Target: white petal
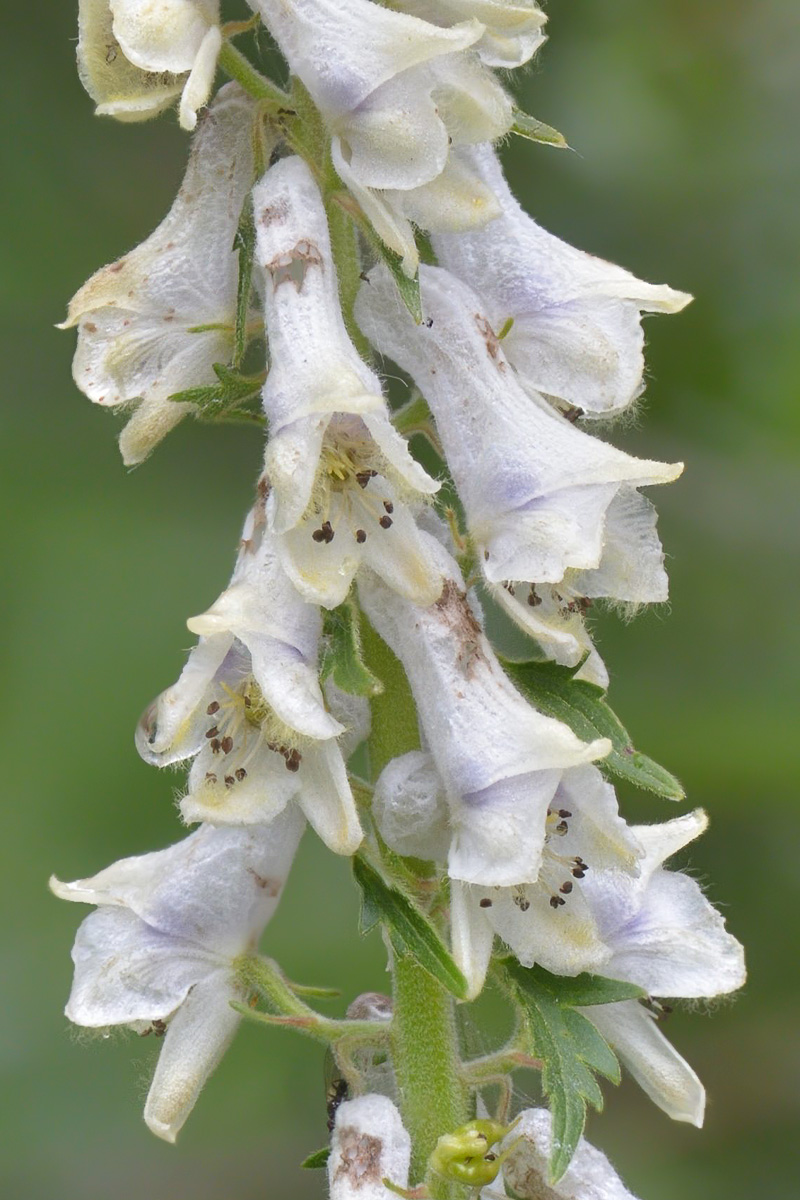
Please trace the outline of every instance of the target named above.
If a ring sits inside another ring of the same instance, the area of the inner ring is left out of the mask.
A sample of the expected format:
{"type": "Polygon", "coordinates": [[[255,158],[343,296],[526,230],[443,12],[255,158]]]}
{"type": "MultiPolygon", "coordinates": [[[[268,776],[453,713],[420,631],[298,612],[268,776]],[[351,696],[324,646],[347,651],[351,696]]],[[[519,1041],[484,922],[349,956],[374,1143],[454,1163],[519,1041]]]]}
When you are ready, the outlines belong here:
{"type": "Polygon", "coordinates": [[[372,624],[402,661],[416,699],[419,718],[447,794],[454,834],[449,861],[450,875],[470,882],[504,885],[536,879],[544,836],[544,816],[564,768],[607,754],[606,740],[584,745],[564,725],[535,711],[515,690],[501,668],[465,595],[458,567],[434,538],[420,532],[447,581],[438,602],[426,609],[414,605],[365,572],[359,582],[359,599],[372,624]]]}
{"type": "Polygon", "coordinates": [[[652,1014],[635,1000],[612,1004],[598,1005],[583,1011],[617,1052],[623,1064],[653,1102],[673,1119],[702,1127],[705,1107],[705,1091],[697,1075],[661,1033],[652,1014]]]}
{"type": "Polygon", "coordinates": [[[396,211],[403,213],[420,228],[438,232],[459,232],[484,226],[498,215],[499,209],[493,194],[475,174],[464,168],[458,159],[451,155],[441,173],[429,183],[407,192],[394,191],[384,194],[396,211]]]}
{"type": "Polygon", "coordinates": [[[379,348],[410,372],[430,404],[474,538],[485,547],[483,570],[492,583],[512,579],[558,582],[569,568],[598,566],[602,553],[605,514],[620,485],[639,486],[675,479],[682,468],[633,458],[577,430],[543,403],[533,402],[517,383],[480,308],[480,301],[467,287],[442,270],[423,266],[420,270],[423,304],[430,325],[415,326],[410,317],[399,310],[393,282],[383,269],[374,269],[359,295],[355,311],[362,329],[379,348]]]}
{"type": "MultiPolygon", "coordinates": [[[[545,823],[547,811],[558,787],[562,771],[554,769],[541,769],[500,779],[485,788],[463,794],[452,815],[454,834],[448,859],[448,872],[451,878],[488,886],[505,887],[536,880],[539,874],[545,838],[545,823]]],[[[495,762],[500,757],[496,749],[495,762]]]]}
{"type": "Polygon", "coordinates": [[[375,786],[372,807],[374,817],[384,841],[397,854],[442,862],[446,860],[451,838],[446,801],[439,776],[431,756],[421,751],[414,751],[392,759],[383,770],[375,786]]]}
{"type": "Polygon", "coordinates": [[[214,0],[107,0],[113,19],[113,31],[127,59],[145,71],[178,73],[190,70],[209,26],[219,21],[219,4],[214,0]]]}
{"type": "Polygon", "coordinates": [[[415,18],[389,10],[368,0],[287,0],[277,5],[264,0],[254,0],[253,6],[259,11],[294,73],[299,76],[321,110],[329,117],[351,112],[379,87],[403,71],[437,56],[464,49],[480,38],[483,29],[477,21],[467,21],[448,30],[441,29],[415,18]]]}
{"type": "MultiPolygon", "coordinates": [[[[68,1018],[77,1025],[94,1028],[167,1018],[182,1004],[192,987],[199,981],[220,970],[220,958],[197,945],[151,927],[132,912],[123,908],[101,908],[86,918],[79,928],[72,953],[75,971],[71,994],[65,1011],[68,1018]]],[[[63,898],[82,899],[77,895],[71,897],[61,884],[56,893],[63,898]]]]}
{"type": "Polygon", "coordinates": [[[429,539],[420,531],[406,506],[399,501],[394,507],[391,528],[378,528],[370,532],[364,545],[364,561],[387,585],[409,601],[424,606],[433,603],[441,593],[442,577],[436,557],[430,553],[429,539]]]}
{"type": "Polygon", "coordinates": [[[501,1151],[511,1150],[503,1165],[504,1177],[519,1200],[636,1200],[627,1190],[606,1156],[581,1136],[566,1172],[556,1184],[550,1183],[549,1163],[553,1142],[551,1113],[545,1108],[523,1110],[500,1147],[501,1151]]]}
{"type": "Polygon", "coordinates": [[[185,823],[207,822],[216,826],[256,826],[273,822],[299,794],[303,786],[302,763],[298,771],[288,770],[285,758],[279,753],[268,748],[259,737],[256,750],[246,742],[224,755],[214,753],[207,743],[194,760],[188,782],[188,792],[180,802],[180,811],[185,823]]]}
{"type": "Polygon", "coordinates": [[[378,235],[387,246],[401,257],[403,270],[409,278],[415,275],[419,261],[419,257],[412,225],[402,212],[401,205],[405,203],[405,195],[400,198],[397,192],[386,194],[363,187],[351,169],[339,138],[334,137],[330,145],[333,164],[339,176],[357,201],[378,235]]]}
{"type": "Polygon", "coordinates": [[[642,877],[646,882],[655,871],[659,867],[668,859],[705,832],[708,826],[708,815],[701,809],[697,809],[665,822],[634,826],[631,831],[643,849],[644,853],[641,866],[642,877]]]}
{"type": "Polygon", "coordinates": [[[458,151],[458,156],[481,176],[500,201],[504,214],[482,233],[458,238],[446,235],[435,238],[435,249],[441,264],[466,281],[478,280],[488,320],[497,327],[512,316],[515,323],[504,342],[504,350],[526,388],[568,401],[592,415],[620,411],[641,392],[643,365],[640,313],[644,311],[677,312],[687,304],[691,297],[664,286],[644,283],[621,268],[573,248],[540,228],[513,198],[490,144],[458,151]]]}
{"type": "Polygon", "coordinates": [[[307,164],[294,155],[280,161],[268,170],[253,192],[258,261],[266,274],[265,314],[273,364],[264,387],[264,403],[272,435],[292,421],[314,414],[384,408],[379,379],[361,360],[347,335],[340,309],[337,280],[323,202],[307,164]]]}
{"type": "Polygon", "coordinates": [[[571,584],[579,594],[591,597],[606,597],[638,604],[665,601],[668,596],[668,580],[664,565],[664,553],[656,531],[657,513],[651,502],[630,487],[621,487],[607,509],[604,527],[602,556],[598,567],[589,571],[576,572],[571,578],[571,584]]]}
{"type": "Polygon", "coordinates": [[[222,970],[196,985],[173,1018],[164,1037],[156,1069],[145,1104],[144,1118],[151,1131],[168,1142],[174,1142],[193,1107],[205,1083],[218,1064],[233,1038],[241,1018],[231,1007],[230,1001],[241,998],[232,982],[229,970],[222,970]]]}
{"type": "Polygon", "coordinates": [[[119,906],[129,910],[153,931],[229,958],[252,948],[255,939],[274,912],[305,824],[295,808],[288,808],[286,814],[268,826],[228,829],[204,826],[168,849],[121,860],[91,878],[65,884],[51,882],[54,891],[62,898],[101,905],[119,906]]]}
{"type": "Polygon", "coordinates": [[[436,78],[434,97],[453,142],[457,145],[502,137],[509,131],[513,122],[514,105],[510,96],[500,85],[494,73],[484,67],[474,54],[452,54],[436,60],[429,68],[436,78]]]}
{"type": "Polygon", "coordinates": [[[411,1142],[397,1109],[387,1097],[376,1094],[367,1094],[341,1104],[337,1109],[328,1165],[330,1200],[391,1200],[392,1194],[381,1181],[387,1177],[396,1187],[407,1188],[411,1153],[411,1142]]]}
{"type": "Polygon", "coordinates": [[[113,32],[113,17],[108,0],[79,0],[79,33],[77,50],[78,70],[82,84],[96,104],[98,114],[114,116],[123,121],[136,121],[150,118],[164,110],[179,94],[183,85],[183,77],[160,73],[155,75],[136,66],[126,57],[113,32]]]}
{"type": "Polygon", "coordinates": [[[147,709],[140,720],[136,732],[136,744],[138,752],[145,761],[154,765],[165,766],[195,754],[202,745],[207,724],[207,716],[203,702],[214,678],[232,647],[233,635],[222,633],[203,638],[191,652],[177,682],[163,692],[147,709]]]}
{"type": "MultiPolygon", "coordinates": [[[[474,901],[476,907],[481,899],[491,900],[491,908],[486,908],[484,915],[494,932],[503,939],[523,966],[529,967],[537,963],[555,974],[573,976],[584,971],[605,973],[604,964],[608,962],[610,951],[600,935],[590,908],[577,885],[563,907],[554,908],[549,904],[551,894],[545,884],[526,887],[524,894],[525,910],[520,907],[510,889],[476,891],[474,901]]],[[[553,894],[557,894],[559,884],[570,875],[566,868],[561,876],[552,873],[553,894]]]]}
{"type": "Polygon", "coordinates": [[[449,143],[448,132],[431,92],[435,82],[426,67],[404,74],[385,83],[368,97],[353,113],[337,122],[335,129],[347,147],[350,170],[361,186],[376,189],[410,189],[429,183],[443,170],[448,157],[449,143]]]}
{"type": "Polygon", "coordinates": [[[229,360],[235,316],[238,258],[232,247],[243,203],[253,179],[252,126],[256,109],[234,84],[221,89],[193,140],[192,153],[181,189],[168,216],[145,242],[115,263],[99,270],[71,300],[65,326],[79,325],[79,342],[72,370],[77,386],[95,402],[110,407],[140,399],[145,406],[123,438],[126,463],[138,462],[188,409],[169,400],[169,396],[187,388],[217,382],[212,363],[229,360]]]}
{"type": "Polygon", "coordinates": [[[548,19],[533,0],[431,0],[398,0],[397,6],[406,12],[446,26],[457,20],[476,19],[486,26],[483,35],[475,47],[483,61],[488,65],[508,68],[521,65],[529,60],[545,39],[542,28],[548,19]]]}
{"type": "Polygon", "coordinates": [[[466,978],[468,985],[467,1000],[475,999],[482,989],[490,962],[494,938],[494,931],[479,903],[478,896],[472,894],[471,886],[454,879],[451,884],[451,944],[454,961],[466,978]]]}
{"type": "Polygon", "coordinates": [[[713,997],[734,991],[744,984],[746,976],[742,946],[726,931],[724,919],[707,900],[696,882],[684,874],[657,870],[642,897],[640,910],[623,927],[610,931],[609,938],[615,951],[606,973],[613,977],[631,980],[655,996],[690,998],[713,997]]]}
{"type": "Polygon", "coordinates": [[[215,25],[207,30],[199,47],[188,79],[182,93],[179,109],[179,121],[182,128],[191,132],[196,128],[198,110],[207,104],[212,90],[217,68],[217,61],[223,40],[219,27],[215,25]]]}
{"type": "Polygon", "coordinates": [[[366,696],[352,694],[341,690],[334,682],[331,676],[324,682],[323,689],[326,701],[334,718],[343,726],[344,730],[337,742],[345,763],[362,742],[369,737],[371,726],[371,709],[369,701],[366,696]]]}
{"type": "Polygon", "coordinates": [[[353,855],[363,839],[363,834],[340,748],[332,743],[325,743],[305,754],[303,788],[298,797],[298,803],[314,830],[335,854],[353,855]]]}
{"type": "Polygon", "coordinates": [[[355,530],[350,527],[338,498],[334,496],[329,516],[338,532],[330,542],[318,542],[313,539],[314,525],[309,521],[302,522],[281,536],[279,546],[283,568],[295,588],[308,602],[334,609],[347,598],[352,582],[363,558],[364,548],[356,539],[355,530]]]}
{"type": "Polygon", "coordinates": [[[250,652],[252,672],[266,701],[283,722],[303,735],[315,738],[335,737],[342,732],[342,727],[326,710],[317,677],[317,659],[322,620],[318,610],[300,597],[283,570],[277,539],[266,530],[263,509],[258,505],[248,516],[241,537],[239,554],[231,583],[206,613],[186,622],[191,631],[210,638],[233,634],[250,652]]]}

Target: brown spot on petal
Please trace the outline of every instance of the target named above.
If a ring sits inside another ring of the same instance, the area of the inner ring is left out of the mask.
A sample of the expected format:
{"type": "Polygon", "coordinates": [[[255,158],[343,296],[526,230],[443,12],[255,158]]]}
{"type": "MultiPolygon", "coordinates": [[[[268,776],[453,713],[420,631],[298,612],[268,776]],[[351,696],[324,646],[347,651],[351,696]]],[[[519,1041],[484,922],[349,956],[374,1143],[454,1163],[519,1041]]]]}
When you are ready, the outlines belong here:
{"type": "Polygon", "coordinates": [[[331,1182],[335,1185],[342,1177],[349,1182],[353,1191],[361,1190],[372,1184],[380,1184],[382,1178],[381,1159],[383,1144],[381,1139],[360,1131],[353,1126],[346,1126],[338,1131],[338,1136],[341,1158],[331,1182]]]}

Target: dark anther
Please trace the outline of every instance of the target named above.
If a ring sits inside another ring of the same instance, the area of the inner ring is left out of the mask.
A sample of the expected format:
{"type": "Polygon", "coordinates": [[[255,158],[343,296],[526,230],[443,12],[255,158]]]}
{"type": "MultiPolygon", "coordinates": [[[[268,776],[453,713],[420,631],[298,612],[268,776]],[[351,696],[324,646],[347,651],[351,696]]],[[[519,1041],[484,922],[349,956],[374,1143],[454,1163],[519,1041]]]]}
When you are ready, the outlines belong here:
{"type": "Polygon", "coordinates": [[[356,540],[359,544],[363,544],[366,540],[367,536],[366,532],[362,529],[358,529],[355,533],[356,540]]]}
{"type": "Polygon", "coordinates": [[[482,898],[479,902],[479,907],[485,909],[491,908],[493,903],[491,899],[487,898],[482,898]]]}
{"type": "Polygon", "coordinates": [[[213,772],[207,772],[204,779],[210,783],[216,784],[217,780],[217,775],[213,772]]]}
{"type": "Polygon", "coordinates": [[[206,731],[205,737],[210,739],[216,738],[218,734],[218,730],[217,726],[213,726],[213,727],[206,731]]]}
{"type": "Polygon", "coordinates": [[[563,820],[557,824],[556,829],[556,833],[560,835],[565,835],[568,831],[568,825],[567,821],[563,820]]]}
{"type": "Polygon", "coordinates": [[[549,903],[552,909],[556,909],[566,903],[563,897],[554,895],[550,897],[549,903]]]}
{"type": "Polygon", "coordinates": [[[386,500],[383,502],[383,506],[387,514],[391,514],[394,509],[394,504],[390,501],[386,500]]]}
{"type": "Polygon", "coordinates": [[[585,874],[585,870],[579,867],[574,867],[571,872],[574,878],[580,879],[584,878],[585,874]]]}
{"type": "Polygon", "coordinates": [[[571,881],[565,881],[560,887],[560,892],[568,896],[573,890],[573,885],[571,881]]]}
{"type": "Polygon", "coordinates": [[[221,742],[221,748],[224,754],[229,754],[233,747],[233,739],[229,736],[225,736],[221,742]]]}
{"type": "Polygon", "coordinates": [[[208,706],[206,711],[208,715],[212,715],[216,713],[219,709],[220,705],[218,701],[214,700],[208,706]]]}
{"type": "Polygon", "coordinates": [[[300,765],[302,760],[302,756],[298,750],[293,749],[285,755],[285,765],[288,770],[294,772],[298,771],[300,765]]]}
{"type": "Polygon", "coordinates": [[[572,817],[572,812],[568,810],[564,809],[560,809],[558,812],[559,817],[566,819],[572,817]]]}
{"type": "Polygon", "coordinates": [[[235,770],[235,776],[236,780],[240,782],[246,778],[247,772],[245,768],[241,767],[235,770]]]}
{"type": "Polygon", "coordinates": [[[235,781],[233,776],[227,774],[224,778],[225,785],[229,788],[232,787],[235,781]]]}
{"type": "Polygon", "coordinates": [[[220,743],[219,739],[215,738],[210,742],[210,747],[213,753],[218,753],[220,749],[220,743]]]}
{"type": "Polygon", "coordinates": [[[359,471],[356,475],[356,480],[361,488],[364,489],[372,478],[377,477],[377,471],[370,469],[359,471]]]}
{"type": "Polygon", "coordinates": [[[391,518],[387,514],[386,516],[381,517],[379,523],[382,528],[388,530],[392,526],[393,522],[391,518]]]}

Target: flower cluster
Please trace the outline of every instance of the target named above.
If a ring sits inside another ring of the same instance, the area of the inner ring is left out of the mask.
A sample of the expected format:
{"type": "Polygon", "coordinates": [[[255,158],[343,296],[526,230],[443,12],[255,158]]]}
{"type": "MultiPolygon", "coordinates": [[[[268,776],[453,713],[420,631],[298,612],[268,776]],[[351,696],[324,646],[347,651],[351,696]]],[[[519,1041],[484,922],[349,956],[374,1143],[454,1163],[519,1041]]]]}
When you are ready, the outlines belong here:
{"type": "MultiPolygon", "coordinates": [[[[72,300],[66,325],[78,327],[74,380],[93,402],[130,413],[119,442],[125,463],[138,464],[188,412],[209,420],[244,416],[267,429],[265,456],[229,586],[188,628],[199,638],[179,678],[146,709],[136,733],[139,754],[155,766],[189,763],[179,814],[197,829],[172,848],[119,862],[86,881],[51,884],[59,896],[98,906],[79,928],[68,1018],[85,1027],[124,1025],[165,1038],[144,1115],[156,1134],[173,1141],[255,989],[280,1016],[302,1002],[258,955],[258,940],[276,905],[307,822],[334,853],[353,857],[381,883],[379,910],[397,961],[410,953],[409,921],[464,1001],[478,996],[491,969],[528,987],[570,985],[574,1011],[671,1118],[702,1124],[703,1085],[659,1029],[663,998],[713,997],[736,990],[745,979],[741,949],[693,879],[664,864],[706,828],[701,810],[655,825],[628,825],[611,784],[617,747],[585,713],[600,704],[609,677],[586,623],[596,601],[638,606],[667,599],[667,579],[653,504],[640,490],[675,480],[683,466],[635,458],[597,436],[597,420],[624,412],[644,388],[642,313],[679,311],[690,298],[571,247],[538,226],[511,195],[494,145],[519,122],[515,104],[493,70],[525,64],[543,42],[545,17],[533,0],[252,0],[254,21],[221,27],[217,0],[80,0],[80,75],[100,112],[130,121],[154,115],[179,97],[181,125],[195,131],[185,179],[169,214],[145,243],[94,275],[72,300]],[[527,679],[583,691],[584,722],[571,724],[497,654],[489,633],[509,617],[533,642],[527,679]],[[287,93],[260,75],[230,41],[260,20],[282,53],[292,78],[287,93]],[[377,364],[390,359],[415,391],[406,406],[393,409],[377,364]],[[392,752],[392,704],[410,709],[420,737],[392,752]],[[589,975],[617,982],[603,1002],[576,987],[589,975]],[[403,693],[379,695],[388,665],[404,674],[403,693]],[[233,78],[209,102],[218,57],[233,78]],[[417,458],[410,433],[425,432],[429,445],[417,458]],[[368,737],[360,774],[347,763],[368,737]],[[404,913],[403,942],[391,914],[404,913]]],[[[386,1197],[385,1177],[403,1192],[420,1153],[389,1096],[409,1104],[400,1037],[392,1061],[366,1050],[342,1056],[328,1175],[334,1199],[386,1197]]],[[[499,1196],[503,1176],[518,1196],[629,1196],[603,1155],[577,1138],[552,1192],[546,1160],[566,1143],[546,1110],[528,1110],[510,1127],[478,1121],[439,1144],[428,1170],[499,1196]]],[[[392,1012],[352,1009],[342,1024],[304,1015],[305,1027],[373,1042],[392,1012]]]]}

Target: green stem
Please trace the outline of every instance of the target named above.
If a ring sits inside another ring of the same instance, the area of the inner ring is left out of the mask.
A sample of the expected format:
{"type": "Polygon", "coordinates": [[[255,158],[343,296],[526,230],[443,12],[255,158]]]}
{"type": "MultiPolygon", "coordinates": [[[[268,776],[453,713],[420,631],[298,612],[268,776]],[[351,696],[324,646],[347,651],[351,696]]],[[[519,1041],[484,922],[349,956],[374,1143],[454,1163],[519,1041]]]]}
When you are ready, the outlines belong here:
{"type": "Polygon", "coordinates": [[[228,41],[222,44],[218,62],[221,68],[251,96],[264,104],[265,109],[275,115],[290,115],[293,111],[292,101],[290,96],[258,71],[241,52],[228,41]]]}
{"type": "MultiPolygon", "coordinates": [[[[395,957],[393,969],[394,1015],[392,1025],[392,1059],[397,1079],[402,1117],[412,1141],[412,1178],[418,1181],[425,1177],[429,1159],[440,1137],[458,1128],[469,1119],[468,1093],[460,1079],[456,1028],[452,1000],[443,987],[411,958],[395,957]]],[[[444,1200],[451,1195],[451,1185],[437,1175],[428,1180],[433,1198],[444,1200]]]]}
{"type": "Polygon", "coordinates": [[[419,748],[420,743],[416,709],[406,675],[398,659],[362,614],[361,622],[362,653],[368,669],[382,682],[384,691],[371,700],[372,728],[369,740],[370,769],[374,781],[392,758],[419,748]]]}

